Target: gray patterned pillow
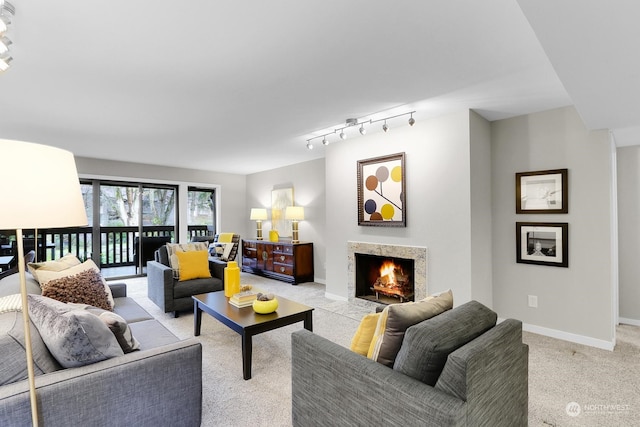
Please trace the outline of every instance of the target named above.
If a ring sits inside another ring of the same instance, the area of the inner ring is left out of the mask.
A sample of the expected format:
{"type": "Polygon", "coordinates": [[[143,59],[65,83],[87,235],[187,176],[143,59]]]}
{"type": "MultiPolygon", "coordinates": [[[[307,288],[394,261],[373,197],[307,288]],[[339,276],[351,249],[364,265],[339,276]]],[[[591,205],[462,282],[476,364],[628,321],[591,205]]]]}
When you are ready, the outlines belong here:
{"type": "Polygon", "coordinates": [[[39,295],[28,295],[30,318],[35,325],[48,349],[61,366],[68,368],[87,365],[124,354],[114,335],[104,323],[95,315],[85,310],[80,310],[55,300],[39,295]]]}
{"type": "Polygon", "coordinates": [[[118,314],[95,307],[78,305],[78,306],[87,310],[98,317],[111,331],[114,335],[123,351],[125,354],[140,349],[140,344],[137,339],[133,336],[132,332],[126,320],[119,315],[118,314]]]}

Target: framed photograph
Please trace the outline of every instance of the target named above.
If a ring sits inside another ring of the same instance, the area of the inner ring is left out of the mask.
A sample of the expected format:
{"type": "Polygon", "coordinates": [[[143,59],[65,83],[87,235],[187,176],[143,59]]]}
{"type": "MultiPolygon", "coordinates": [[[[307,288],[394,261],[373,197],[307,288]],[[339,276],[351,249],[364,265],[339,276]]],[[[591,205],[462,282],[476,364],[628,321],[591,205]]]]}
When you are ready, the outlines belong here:
{"type": "Polygon", "coordinates": [[[292,231],[291,220],[285,220],[285,213],[286,207],[294,205],[293,192],[293,188],[281,188],[272,190],[271,196],[271,213],[272,229],[278,231],[279,237],[291,237],[292,231]]]}
{"type": "Polygon", "coordinates": [[[568,169],[551,170],[516,173],[516,213],[568,213],[568,169]]]}
{"type": "Polygon", "coordinates": [[[358,218],[358,225],[365,226],[379,226],[406,227],[405,171],[405,153],[401,153],[357,161],[358,218]]]}
{"type": "Polygon", "coordinates": [[[522,263],[562,267],[568,267],[568,223],[549,223],[527,222],[516,222],[516,241],[517,263],[522,263]]]}

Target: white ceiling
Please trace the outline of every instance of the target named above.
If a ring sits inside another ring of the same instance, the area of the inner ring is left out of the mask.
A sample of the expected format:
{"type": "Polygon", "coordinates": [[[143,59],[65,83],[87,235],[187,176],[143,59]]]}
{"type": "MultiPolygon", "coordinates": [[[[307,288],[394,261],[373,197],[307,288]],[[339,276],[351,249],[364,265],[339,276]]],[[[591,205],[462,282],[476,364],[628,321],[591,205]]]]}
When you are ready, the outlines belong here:
{"type": "MultiPolygon", "coordinates": [[[[397,0],[393,1],[337,0],[195,0],[180,2],[161,0],[57,0],[10,0],[17,10],[9,36],[12,40],[12,67],[0,77],[0,138],[24,140],[62,147],[80,156],[246,174],[322,157],[325,149],[317,139],[314,150],[305,149],[306,139],[343,125],[346,118],[375,118],[416,110],[416,120],[470,107],[491,121],[574,104],[590,129],[613,128],[619,145],[640,143],[640,59],[638,55],[640,2],[616,0],[397,0]]],[[[390,126],[406,125],[406,116],[390,126]]]]}

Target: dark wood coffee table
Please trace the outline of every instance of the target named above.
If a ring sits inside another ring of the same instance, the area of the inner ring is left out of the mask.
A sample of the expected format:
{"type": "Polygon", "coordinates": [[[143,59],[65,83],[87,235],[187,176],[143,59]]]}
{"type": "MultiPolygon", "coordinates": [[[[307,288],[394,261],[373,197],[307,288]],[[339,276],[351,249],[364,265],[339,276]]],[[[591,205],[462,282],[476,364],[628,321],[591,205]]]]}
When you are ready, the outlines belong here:
{"type": "Polygon", "coordinates": [[[247,380],[251,378],[252,342],[252,336],[301,321],[304,321],[304,328],[313,331],[312,318],[313,308],[278,296],[278,309],[272,314],[261,314],[255,313],[252,307],[238,308],[228,303],[228,299],[224,294],[224,290],[210,293],[196,295],[192,297],[194,301],[194,336],[200,336],[202,312],[206,312],[242,336],[243,379],[247,380]]]}

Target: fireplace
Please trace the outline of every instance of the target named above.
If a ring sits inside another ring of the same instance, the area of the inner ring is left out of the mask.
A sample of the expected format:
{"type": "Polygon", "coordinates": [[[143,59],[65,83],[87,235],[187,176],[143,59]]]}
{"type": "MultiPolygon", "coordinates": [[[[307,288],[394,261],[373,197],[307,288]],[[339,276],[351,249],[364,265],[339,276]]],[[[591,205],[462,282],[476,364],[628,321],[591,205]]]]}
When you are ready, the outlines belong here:
{"type": "Polygon", "coordinates": [[[412,301],[414,300],[414,260],[410,259],[355,253],[355,297],[388,304],[390,303],[412,301]]]}
{"type": "MultiPolygon", "coordinates": [[[[356,285],[357,267],[356,259],[367,255],[397,261],[401,264],[402,269],[407,275],[407,270],[411,270],[413,286],[413,297],[405,299],[417,301],[427,296],[427,248],[425,247],[383,244],[347,241],[348,272],[347,283],[348,301],[359,305],[368,306],[375,304],[394,302],[400,302],[400,298],[385,295],[383,301],[376,301],[374,292],[369,293],[364,299],[361,294],[365,293],[356,285]]],[[[372,282],[376,282],[377,277],[372,282]]],[[[379,270],[377,276],[380,276],[379,270]]]]}

